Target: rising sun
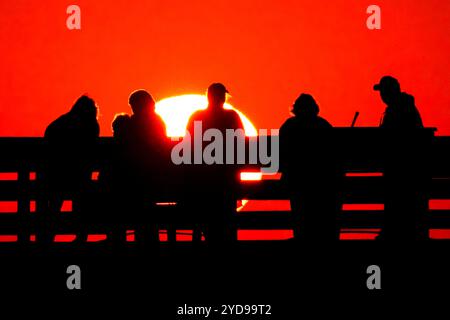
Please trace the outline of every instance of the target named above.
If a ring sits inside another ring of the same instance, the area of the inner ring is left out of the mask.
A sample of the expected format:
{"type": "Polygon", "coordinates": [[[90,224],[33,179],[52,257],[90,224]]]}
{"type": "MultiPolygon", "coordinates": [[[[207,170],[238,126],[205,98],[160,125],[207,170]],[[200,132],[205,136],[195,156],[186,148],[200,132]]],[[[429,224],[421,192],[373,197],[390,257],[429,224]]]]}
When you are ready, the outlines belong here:
{"type": "MultiPolygon", "coordinates": [[[[190,117],[195,111],[207,108],[207,99],[204,95],[192,94],[184,95],[171,97],[161,100],[156,103],[156,113],[160,115],[166,125],[167,133],[168,137],[181,137],[185,135],[186,127],[190,117]]],[[[226,102],[224,109],[231,109],[236,111],[239,115],[244,126],[246,136],[257,136],[257,131],[255,127],[247,117],[241,112],[226,102]]]]}

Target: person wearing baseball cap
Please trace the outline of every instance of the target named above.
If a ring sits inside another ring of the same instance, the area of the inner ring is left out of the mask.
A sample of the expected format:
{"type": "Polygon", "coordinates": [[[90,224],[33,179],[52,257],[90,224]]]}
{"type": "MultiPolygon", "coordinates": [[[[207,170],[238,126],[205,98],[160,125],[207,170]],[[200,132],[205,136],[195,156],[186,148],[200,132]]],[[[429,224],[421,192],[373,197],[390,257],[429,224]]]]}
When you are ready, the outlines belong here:
{"type": "Polygon", "coordinates": [[[391,76],[383,76],[373,89],[380,92],[381,99],[387,106],[380,125],[381,128],[392,130],[388,139],[384,141],[385,166],[383,175],[386,181],[385,196],[386,194],[384,225],[376,240],[387,241],[411,241],[417,239],[427,239],[428,231],[424,228],[423,219],[426,213],[427,200],[420,191],[423,187],[426,180],[426,174],[421,170],[424,154],[420,137],[412,132],[423,127],[422,119],[415,105],[414,97],[402,91],[398,80],[391,76]]]}
{"type": "MultiPolygon", "coordinates": [[[[238,185],[238,167],[226,165],[216,162],[211,165],[193,166],[192,170],[187,174],[186,181],[189,181],[189,195],[186,205],[193,209],[188,210],[196,224],[193,235],[193,242],[200,243],[203,232],[206,242],[215,246],[236,240],[237,236],[236,231],[231,224],[236,204],[233,191],[238,185]]],[[[235,134],[243,138],[245,134],[243,124],[237,112],[233,110],[223,109],[229,92],[222,83],[212,83],[208,88],[206,93],[208,104],[207,109],[197,111],[190,117],[187,128],[191,141],[202,140],[204,133],[211,128],[219,131],[224,138],[230,129],[234,130],[235,134]],[[202,137],[194,137],[200,133],[202,137]]],[[[208,146],[203,142],[201,153],[208,146]]],[[[223,148],[222,152],[225,156],[227,149],[223,148]]],[[[194,143],[192,149],[196,148],[194,143]]]]}
{"type": "Polygon", "coordinates": [[[217,129],[223,132],[225,136],[225,129],[244,129],[243,124],[239,116],[236,111],[224,109],[224,105],[229,95],[228,89],[221,83],[213,83],[208,88],[206,93],[208,101],[208,109],[196,111],[190,118],[187,127],[187,129],[192,136],[194,132],[194,123],[198,121],[202,122],[202,130],[204,131],[211,128],[217,129]]]}
{"type": "Polygon", "coordinates": [[[397,79],[391,76],[383,76],[378,83],[374,85],[373,89],[380,92],[380,96],[382,100],[387,106],[380,124],[380,128],[397,129],[402,129],[423,128],[422,120],[419,112],[415,105],[414,97],[401,91],[400,83],[397,79]]]}
{"type": "Polygon", "coordinates": [[[217,97],[221,97],[226,98],[226,94],[229,94],[229,92],[227,88],[221,83],[213,83],[208,87],[207,92],[208,98],[217,97]]]}

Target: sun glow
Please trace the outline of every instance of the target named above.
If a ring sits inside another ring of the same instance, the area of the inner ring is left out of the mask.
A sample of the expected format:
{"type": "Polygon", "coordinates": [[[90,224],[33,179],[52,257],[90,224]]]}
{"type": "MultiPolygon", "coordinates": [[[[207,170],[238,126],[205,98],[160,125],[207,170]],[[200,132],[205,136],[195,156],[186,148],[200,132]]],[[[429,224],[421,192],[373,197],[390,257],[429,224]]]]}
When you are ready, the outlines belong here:
{"type": "MultiPolygon", "coordinates": [[[[193,94],[170,97],[156,102],[156,113],[162,118],[166,125],[167,136],[172,137],[183,137],[190,117],[195,111],[207,109],[208,99],[203,95],[193,94]]],[[[231,109],[237,112],[244,126],[244,129],[246,136],[257,136],[257,131],[255,127],[245,115],[230,104],[226,103],[224,107],[226,109],[231,109]]],[[[263,175],[259,172],[241,172],[241,181],[260,181],[263,175]]],[[[248,200],[242,200],[242,207],[244,207],[248,200]]]]}
{"type": "MultiPolygon", "coordinates": [[[[198,110],[202,110],[207,108],[207,99],[204,95],[192,94],[188,95],[183,95],[171,97],[161,100],[156,103],[156,113],[160,115],[166,125],[167,131],[167,135],[170,137],[184,137],[187,124],[191,115],[198,110]]],[[[257,136],[257,130],[248,118],[241,112],[226,102],[224,109],[231,109],[236,111],[239,115],[243,123],[246,136],[257,136]]]]}

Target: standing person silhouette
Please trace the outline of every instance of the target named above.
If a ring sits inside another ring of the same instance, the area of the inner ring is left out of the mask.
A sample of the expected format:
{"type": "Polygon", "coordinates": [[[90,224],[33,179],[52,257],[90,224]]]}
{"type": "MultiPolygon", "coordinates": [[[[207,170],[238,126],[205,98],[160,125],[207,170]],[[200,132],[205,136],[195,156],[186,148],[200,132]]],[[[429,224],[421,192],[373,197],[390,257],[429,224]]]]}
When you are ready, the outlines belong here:
{"type": "Polygon", "coordinates": [[[124,219],[124,213],[129,211],[129,203],[124,195],[130,183],[128,175],[129,171],[127,164],[127,133],[130,120],[130,116],[125,113],[116,114],[113,120],[112,125],[113,136],[111,152],[100,170],[98,181],[101,191],[96,202],[98,206],[95,211],[102,222],[106,222],[109,226],[108,239],[112,241],[110,242],[118,248],[126,242],[126,227],[127,219],[124,219]]]}
{"type": "Polygon", "coordinates": [[[142,244],[158,242],[158,231],[156,227],[156,203],[165,191],[168,182],[167,169],[170,161],[168,140],[164,122],[155,112],[155,102],[152,96],[145,90],[136,90],[129,96],[129,104],[133,113],[129,120],[124,133],[125,137],[125,146],[124,150],[129,176],[129,184],[123,188],[127,194],[131,208],[131,219],[136,227],[136,240],[142,244]]]}
{"type": "MultiPolygon", "coordinates": [[[[87,194],[90,186],[93,168],[91,160],[100,130],[97,120],[97,114],[98,110],[95,101],[90,97],[82,95],[75,103],[69,112],[61,116],[50,124],[45,130],[45,140],[48,146],[48,160],[43,173],[44,181],[47,187],[47,194],[44,198],[43,209],[47,213],[45,218],[47,226],[53,226],[53,219],[56,213],[60,212],[64,199],[72,198],[72,210],[78,214],[80,223],[77,238],[77,242],[83,242],[87,240],[87,234],[84,229],[89,203],[87,194]]],[[[45,231],[41,236],[41,240],[47,242],[52,241],[53,235],[45,231]]]]}
{"type": "Polygon", "coordinates": [[[407,241],[417,239],[424,239],[428,238],[427,231],[424,227],[424,218],[428,206],[426,198],[427,174],[425,161],[427,157],[424,141],[417,130],[424,128],[420,114],[415,105],[414,97],[406,93],[402,92],[398,80],[391,76],[383,76],[379,82],[373,87],[375,91],[379,91],[381,99],[387,106],[380,124],[380,128],[385,129],[386,137],[386,142],[384,151],[386,160],[384,176],[386,182],[385,223],[378,239],[400,241],[407,241]]]}
{"type": "MultiPolygon", "coordinates": [[[[238,170],[234,165],[213,164],[211,165],[195,165],[188,180],[191,187],[189,191],[188,203],[194,207],[200,207],[191,209],[195,219],[199,226],[194,232],[194,241],[200,241],[200,230],[202,228],[207,242],[215,244],[219,244],[236,239],[236,232],[232,227],[231,220],[236,208],[235,192],[238,181],[238,170]]],[[[207,91],[208,105],[206,109],[195,112],[189,119],[187,129],[193,142],[196,138],[201,140],[205,131],[209,129],[217,129],[225,138],[227,129],[233,129],[239,135],[245,135],[242,122],[238,114],[233,110],[224,109],[228,91],[222,83],[214,83],[209,86],[207,91]],[[202,137],[196,137],[195,134],[201,134],[202,137]]],[[[227,154],[224,148],[223,155],[227,154]]],[[[202,144],[202,154],[204,149],[202,144]]]]}
{"type": "Polygon", "coordinates": [[[287,187],[290,197],[291,210],[294,215],[295,224],[294,229],[294,239],[298,239],[324,242],[338,239],[339,231],[337,224],[337,215],[339,208],[337,192],[337,186],[339,179],[339,171],[333,155],[329,132],[332,127],[330,123],[319,115],[319,106],[311,95],[302,93],[296,100],[291,111],[294,116],[286,120],[279,130],[280,146],[280,168],[283,184],[287,187]]]}

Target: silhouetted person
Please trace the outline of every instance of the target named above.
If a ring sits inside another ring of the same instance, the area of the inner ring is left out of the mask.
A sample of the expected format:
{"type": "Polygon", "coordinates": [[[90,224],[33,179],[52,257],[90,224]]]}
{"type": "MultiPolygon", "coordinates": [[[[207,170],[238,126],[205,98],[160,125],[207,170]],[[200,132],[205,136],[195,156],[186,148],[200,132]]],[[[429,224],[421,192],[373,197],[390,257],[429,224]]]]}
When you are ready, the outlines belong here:
{"type": "Polygon", "coordinates": [[[406,93],[402,92],[398,80],[390,76],[383,76],[379,83],[374,86],[374,90],[379,91],[382,100],[387,106],[380,125],[381,128],[400,130],[419,128],[423,128],[421,117],[415,105],[414,97],[406,93]]]}
{"type": "MultiPolygon", "coordinates": [[[[87,193],[90,188],[91,178],[93,169],[91,159],[99,134],[99,125],[97,121],[97,107],[94,100],[87,96],[81,96],[75,103],[69,112],[61,116],[50,124],[45,131],[45,139],[48,145],[48,160],[43,175],[47,188],[47,193],[44,198],[44,210],[47,214],[47,228],[54,226],[53,219],[56,213],[60,212],[64,199],[72,199],[72,210],[79,215],[80,223],[77,241],[85,241],[87,237],[84,227],[86,223],[87,208],[89,204],[87,193]]],[[[51,242],[53,235],[46,232],[42,240],[51,242]]]]}
{"type": "MultiPolygon", "coordinates": [[[[236,239],[236,230],[233,230],[231,222],[236,208],[235,190],[237,186],[239,173],[236,166],[223,164],[199,165],[194,164],[188,179],[188,204],[192,205],[191,212],[199,226],[194,232],[194,241],[199,241],[201,234],[198,229],[203,229],[206,239],[209,243],[218,244],[236,239]]],[[[224,140],[225,146],[226,129],[241,130],[241,136],[245,135],[242,122],[236,111],[224,109],[228,91],[222,83],[212,83],[207,90],[208,105],[207,109],[198,111],[190,117],[187,128],[192,140],[196,139],[195,132],[195,126],[201,124],[201,136],[207,129],[216,129],[220,131],[224,140]]],[[[206,144],[203,142],[202,153],[206,144]]],[[[226,153],[224,148],[223,152],[224,158],[226,153]]]]}
{"type": "Polygon", "coordinates": [[[116,140],[123,141],[126,139],[128,127],[129,126],[131,117],[128,114],[124,113],[120,113],[122,114],[117,114],[114,118],[112,124],[113,136],[116,140]]]}
{"type": "Polygon", "coordinates": [[[128,128],[130,124],[130,115],[123,113],[119,114],[116,114],[111,125],[113,133],[113,152],[109,155],[110,159],[107,160],[99,174],[99,181],[103,188],[110,189],[122,187],[126,182],[125,180],[128,173],[126,172],[127,168],[126,159],[125,159],[127,150],[125,149],[127,144],[128,128]]]}
{"type": "Polygon", "coordinates": [[[385,129],[386,139],[385,152],[385,170],[384,175],[386,182],[385,225],[378,239],[383,239],[404,241],[427,238],[427,231],[424,227],[423,219],[427,209],[426,190],[427,186],[426,159],[427,158],[426,145],[420,130],[423,126],[422,120],[414,101],[414,97],[406,93],[402,92],[398,80],[390,76],[383,76],[378,84],[374,85],[374,90],[380,92],[381,99],[387,106],[379,128],[385,129]]]}
{"type": "Polygon", "coordinates": [[[129,178],[129,183],[125,187],[131,200],[132,209],[130,211],[136,227],[136,241],[147,242],[156,242],[158,239],[158,234],[155,222],[157,209],[156,204],[159,198],[165,191],[168,182],[167,169],[170,162],[170,151],[164,122],[155,112],[155,102],[152,96],[146,90],[137,90],[132,93],[129,98],[129,104],[133,112],[126,129],[124,133],[126,142],[125,146],[129,178]]]}
{"type": "Polygon", "coordinates": [[[294,238],[307,240],[324,241],[338,239],[339,231],[336,220],[339,207],[337,192],[337,186],[340,175],[333,151],[331,140],[329,142],[331,125],[328,121],[319,116],[319,106],[310,94],[301,94],[295,102],[292,111],[294,117],[289,118],[281,127],[279,132],[280,144],[280,170],[282,174],[282,180],[287,188],[290,196],[291,210],[294,215],[295,224],[294,231],[294,238]]]}
{"type": "Polygon", "coordinates": [[[123,245],[126,240],[126,227],[127,219],[123,217],[130,210],[127,198],[124,194],[130,183],[128,175],[129,172],[127,156],[127,133],[131,118],[128,114],[122,113],[116,115],[112,123],[113,137],[112,151],[108,158],[103,165],[99,175],[99,183],[101,192],[101,196],[96,203],[100,206],[96,210],[98,216],[101,221],[108,223],[110,232],[107,237],[116,245],[123,245]]]}

